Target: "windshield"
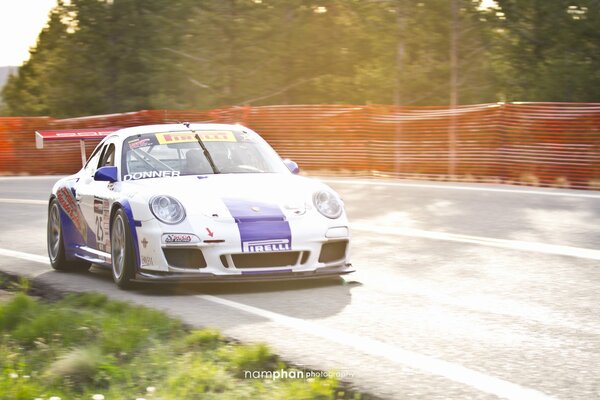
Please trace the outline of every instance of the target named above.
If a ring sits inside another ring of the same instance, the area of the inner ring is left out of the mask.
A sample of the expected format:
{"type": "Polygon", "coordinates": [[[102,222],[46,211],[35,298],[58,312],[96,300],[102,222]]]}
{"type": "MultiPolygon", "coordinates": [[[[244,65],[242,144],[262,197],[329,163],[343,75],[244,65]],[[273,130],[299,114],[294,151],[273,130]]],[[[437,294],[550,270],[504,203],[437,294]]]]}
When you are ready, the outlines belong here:
{"type": "Polygon", "coordinates": [[[125,140],[123,144],[122,161],[122,179],[127,180],[188,175],[202,175],[218,173],[273,173],[289,172],[275,151],[261,138],[255,132],[235,131],[181,131],[136,135],[125,140]],[[206,156],[199,140],[200,139],[211,156],[206,156]],[[215,164],[211,165],[210,158],[215,164]]]}

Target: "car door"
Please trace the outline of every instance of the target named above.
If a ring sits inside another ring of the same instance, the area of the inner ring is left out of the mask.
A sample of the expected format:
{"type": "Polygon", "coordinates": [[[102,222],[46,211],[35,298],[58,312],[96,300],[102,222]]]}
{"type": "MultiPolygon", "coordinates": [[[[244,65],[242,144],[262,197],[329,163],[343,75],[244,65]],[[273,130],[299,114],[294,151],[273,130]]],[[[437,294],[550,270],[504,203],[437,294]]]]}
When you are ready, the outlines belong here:
{"type": "Polygon", "coordinates": [[[88,251],[91,249],[98,251],[93,254],[100,255],[98,252],[105,253],[110,253],[109,221],[111,200],[114,195],[113,188],[114,184],[106,181],[98,181],[94,180],[94,175],[97,169],[106,166],[115,166],[116,148],[115,141],[108,139],[100,151],[100,156],[96,165],[91,167],[84,176],[81,177],[76,196],[87,224],[91,231],[88,235],[87,242],[88,251]]]}

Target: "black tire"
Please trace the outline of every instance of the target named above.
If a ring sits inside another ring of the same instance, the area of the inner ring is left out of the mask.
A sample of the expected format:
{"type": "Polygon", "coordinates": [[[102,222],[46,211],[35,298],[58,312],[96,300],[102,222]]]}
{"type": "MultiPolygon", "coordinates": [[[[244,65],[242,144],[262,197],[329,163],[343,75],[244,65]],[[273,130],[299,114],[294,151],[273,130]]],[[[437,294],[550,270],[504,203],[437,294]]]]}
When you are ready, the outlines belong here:
{"type": "Polygon", "coordinates": [[[131,288],[134,284],[133,280],[135,277],[135,262],[133,244],[129,222],[125,212],[119,208],[115,213],[112,219],[111,228],[111,248],[112,274],[114,282],[122,289],[131,288]]]}
{"type": "Polygon", "coordinates": [[[65,254],[63,237],[62,232],[62,224],[60,218],[60,207],[56,198],[52,198],[50,202],[48,210],[47,237],[47,247],[50,263],[53,269],[60,271],[85,271],[89,269],[91,265],[91,263],[81,260],[67,260],[65,254]]]}

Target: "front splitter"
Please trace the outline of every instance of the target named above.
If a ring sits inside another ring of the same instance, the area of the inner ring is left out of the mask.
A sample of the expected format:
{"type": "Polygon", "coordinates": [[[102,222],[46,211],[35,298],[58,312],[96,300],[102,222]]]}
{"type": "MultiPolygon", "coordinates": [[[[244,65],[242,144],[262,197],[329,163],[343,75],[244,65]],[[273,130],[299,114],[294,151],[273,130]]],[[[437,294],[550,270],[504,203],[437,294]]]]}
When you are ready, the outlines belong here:
{"type": "Polygon", "coordinates": [[[338,269],[329,269],[326,271],[311,271],[291,272],[287,271],[281,272],[257,272],[241,274],[216,275],[209,273],[159,273],[144,271],[138,272],[134,280],[137,282],[155,282],[159,283],[166,282],[187,282],[191,283],[214,282],[250,282],[283,281],[331,278],[351,273],[355,271],[349,263],[338,269]]]}

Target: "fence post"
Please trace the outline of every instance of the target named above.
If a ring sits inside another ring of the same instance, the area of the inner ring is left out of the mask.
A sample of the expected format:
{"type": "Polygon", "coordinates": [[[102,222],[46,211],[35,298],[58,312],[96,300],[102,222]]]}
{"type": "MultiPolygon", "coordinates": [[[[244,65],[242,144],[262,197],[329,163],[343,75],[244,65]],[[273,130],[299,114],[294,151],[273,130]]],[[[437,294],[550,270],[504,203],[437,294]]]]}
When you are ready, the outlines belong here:
{"type": "Polygon", "coordinates": [[[451,7],[451,26],[450,49],[450,107],[451,117],[449,131],[449,160],[448,173],[450,179],[454,179],[456,172],[456,167],[457,163],[456,156],[456,110],[458,103],[458,82],[459,66],[458,62],[459,40],[460,31],[459,30],[459,4],[458,0],[452,0],[451,7]]]}
{"type": "Polygon", "coordinates": [[[451,117],[449,126],[448,143],[449,152],[448,169],[448,174],[451,180],[453,180],[456,174],[457,160],[456,151],[457,145],[456,122],[456,107],[451,105],[451,117]]]}
{"type": "Polygon", "coordinates": [[[403,171],[402,158],[402,148],[403,126],[401,107],[395,107],[396,115],[395,131],[394,140],[394,171],[397,178],[401,175],[403,171]]]}

